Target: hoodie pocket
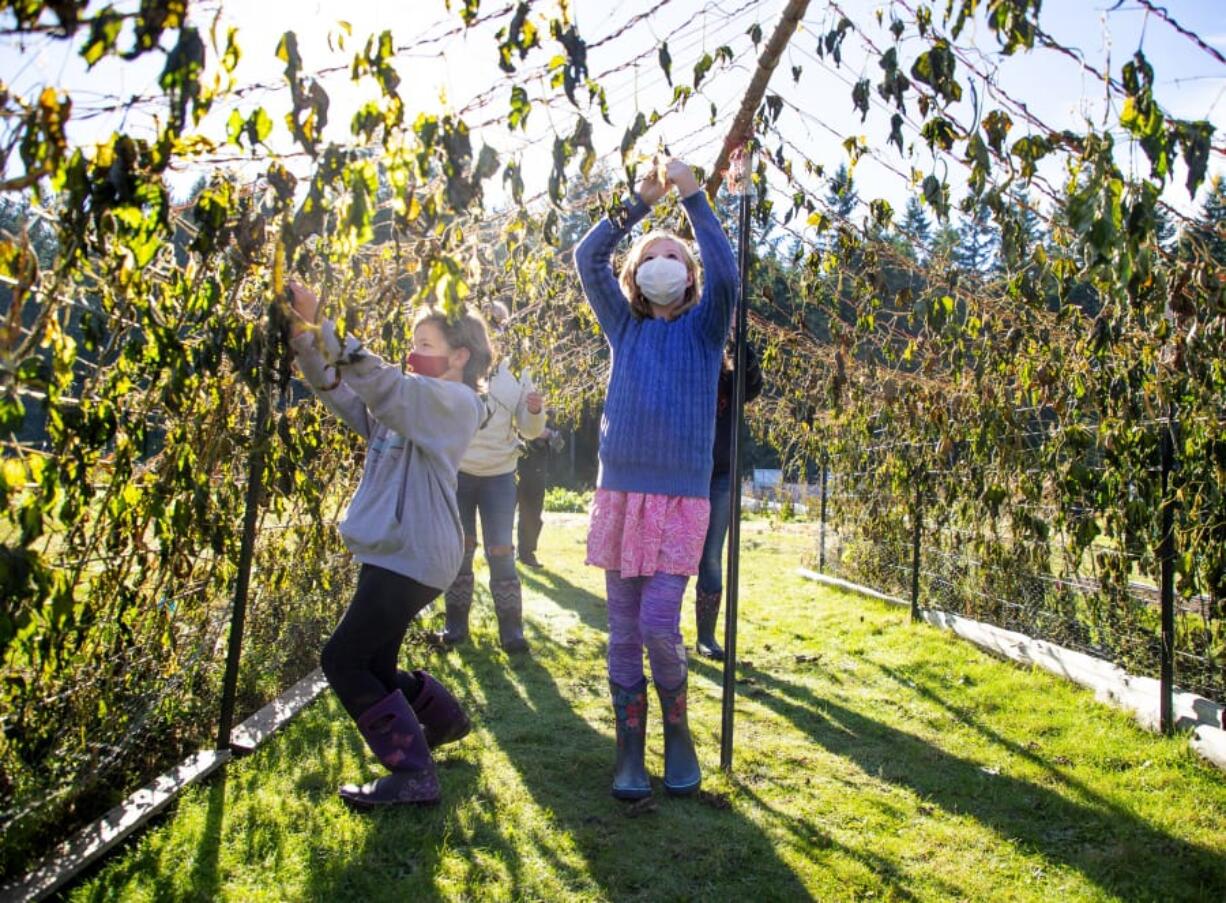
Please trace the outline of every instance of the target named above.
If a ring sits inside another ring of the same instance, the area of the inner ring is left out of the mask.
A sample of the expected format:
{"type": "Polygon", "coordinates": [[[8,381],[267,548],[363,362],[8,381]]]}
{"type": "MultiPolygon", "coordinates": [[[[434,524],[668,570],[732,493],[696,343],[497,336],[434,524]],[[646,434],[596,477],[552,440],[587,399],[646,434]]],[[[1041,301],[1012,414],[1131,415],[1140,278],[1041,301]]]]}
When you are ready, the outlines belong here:
{"type": "Polygon", "coordinates": [[[404,485],[407,474],[405,470],[409,449],[392,441],[385,432],[373,438],[368,454],[368,463],[357,491],[349,505],[340,529],[348,547],[354,552],[382,555],[396,551],[401,545],[399,522],[405,492],[404,485]]]}

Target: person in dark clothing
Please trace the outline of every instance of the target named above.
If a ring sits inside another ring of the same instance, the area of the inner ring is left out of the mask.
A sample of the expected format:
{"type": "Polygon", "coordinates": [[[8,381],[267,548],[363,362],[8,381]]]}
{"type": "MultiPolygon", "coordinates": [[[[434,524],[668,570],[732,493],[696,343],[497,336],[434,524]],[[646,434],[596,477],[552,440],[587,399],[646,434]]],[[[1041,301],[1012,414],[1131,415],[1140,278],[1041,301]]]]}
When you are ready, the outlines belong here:
{"type": "Polygon", "coordinates": [[[563,443],[561,433],[553,426],[547,425],[541,435],[525,443],[525,448],[518,463],[518,479],[517,496],[519,512],[517,543],[518,558],[525,566],[538,569],[542,566],[535,554],[543,521],[543,514],[550,453],[562,451],[563,443]]]}
{"type": "MultiPolygon", "coordinates": [[[[723,549],[731,513],[731,490],[740,483],[731,473],[731,444],[735,385],[733,372],[734,358],[730,351],[726,351],[719,379],[715,440],[713,448],[713,468],[710,489],[711,512],[696,584],[696,602],[697,650],[699,654],[717,660],[723,660],[724,651],[715,638],[715,629],[721,605],[723,585],[723,549]]],[[[745,401],[750,402],[761,393],[763,383],[759,361],[752,347],[746,345],[746,360],[745,401]]]]}

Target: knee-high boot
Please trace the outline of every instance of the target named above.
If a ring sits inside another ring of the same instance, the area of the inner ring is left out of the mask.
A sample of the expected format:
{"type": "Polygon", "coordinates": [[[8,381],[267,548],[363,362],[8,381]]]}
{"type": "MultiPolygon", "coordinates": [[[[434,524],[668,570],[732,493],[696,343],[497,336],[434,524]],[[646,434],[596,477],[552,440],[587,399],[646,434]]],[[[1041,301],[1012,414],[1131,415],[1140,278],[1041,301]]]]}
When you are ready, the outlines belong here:
{"type": "Polygon", "coordinates": [[[664,727],[665,752],[664,785],[669,793],[675,795],[688,795],[697,791],[701,783],[701,771],[688,726],[687,680],[683,679],[678,687],[668,691],[657,683],[656,687],[660,702],[664,727]]]}
{"type": "Polygon", "coordinates": [[[468,549],[465,554],[461,568],[455,579],[445,593],[445,605],[446,627],[440,638],[447,645],[459,644],[467,640],[469,633],[469,616],[472,604],[474,586],[473,563],[474,550],[468,549]]]}
{"type": "Polygon", "coordinates": [[[648,708],[645,678],[637,686],[627,688],[610,681],[610,689],[616,720],[616,738],[617,744],[615,768],[611,794],[618,799],[637,800],[651,795],[651,788],[644,762],[646,729],[648,708]]]}
{"type": "Polygon", "coordinates": [[[715,632],[721,605],[722,591],[706,592],[700,590],[696,592],[695,607],[697,635],[697,653],[720,662],[724,659],[724,651],[715,638],[715,632]]]}
{"type": "Polygon", "coordinates": [[[440,798],[440,789],[432,757],[419,721],[400,689],[396,689],[366,710],[357,720],[357,725],[370,749],[391,773],[364,785],[343,785],[339,792],[344,801],[358,809],[401,804],[436,804],[440,798]]]}
{"type": "Polygon", "coordinates": [[[500,644],[506,652],[526,652],[530,647],[524,636],[522,618],[522,589],[518,575],[490,579],[490,588],[499,627],[500,644]]]}
{"type": "Polygon", "coordinates": [[[427,671],[417,670],[411,673],[400,670],[397,674],[397,684],[404,693],[420,723],[428,746],[433,750],[440,746],[457,741],[467,736],[471,729],[471,722],[459,702],[452,693],[427,671]]]}

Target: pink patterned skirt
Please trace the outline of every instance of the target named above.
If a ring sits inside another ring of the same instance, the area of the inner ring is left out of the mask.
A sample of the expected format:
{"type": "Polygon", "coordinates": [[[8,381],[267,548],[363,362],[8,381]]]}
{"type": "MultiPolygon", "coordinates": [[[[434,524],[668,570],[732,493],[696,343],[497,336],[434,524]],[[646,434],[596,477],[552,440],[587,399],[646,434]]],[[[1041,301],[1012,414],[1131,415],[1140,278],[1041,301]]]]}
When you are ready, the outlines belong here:
{"type": "Polygon", "coordinates": [[[619,571],[622,579],[664,573],[689,576],[697,573],[710,515],[710,503],[708,498],[681,497],[597,489],[592,505],[585,563],[607,570],[619,571]]]}

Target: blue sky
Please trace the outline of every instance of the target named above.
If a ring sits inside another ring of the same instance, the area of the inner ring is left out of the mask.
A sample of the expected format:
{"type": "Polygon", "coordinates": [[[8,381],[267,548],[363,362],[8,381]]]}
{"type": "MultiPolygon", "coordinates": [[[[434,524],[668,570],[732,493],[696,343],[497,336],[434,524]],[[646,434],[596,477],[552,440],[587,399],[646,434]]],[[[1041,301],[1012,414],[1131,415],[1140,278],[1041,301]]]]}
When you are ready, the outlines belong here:
{"type": "MultiPolygon", "coordinates": [[[[664,119],[639,145],[650,152],[663,140],[676,155],[710,167],[757,61],[747,30],[757,23],[768,37],[786,0],[626,0],[573,0],[573,15],[590,46],[589,63],[592,74],[616,70],[601,80],[608,92],[613,127],[601,124],[595,108],[576,110],[547,85],[539,70],[554,50],[538,51],[516,75],[507,77],[497,67],[493,33],[506,19],[430,43],[459,24],[439,0],[393,4],[347,0],[241,3],[227,1],[193,5],[192,19],[206,31],[216,15],[220,33],[237,26],[244,54],[236,82],[281,84],[281,66],[272,53],[283,31],[295,29],[307,71],[347,63],[369,34],[391,28],[397,45],[418,44],[396,60],[409,113],[468,108],[475,98],[487,100],[465,113],[470,124],[506,115],[512,84],[522,84],[534,98],[553,98],[533,109],[526,132],[511,134],[499,123],[477,134],[505,155],[521,155],[530,193],[543,190],[554,132],[569,133],[579,112],[594,122],[597,151],[617,170],[621,133],[639,111],[665,110],[673,94],[656,59],[661,42],[668,40],[674,85],[692,83],[695,62],[723,45],[732,49],[732,65],[714,67],[685,111],[664,119]],[[353,28],[341,51],[342,19],[353,28]],[[718,110],[714,127],[709,122],[712,103],[718,110]]],[[[814,53],[819,38],[840,18],[836,9],[815,0],[770,85],[786,101],[777,136],[766,139],[771,151],[783,141],[830,172],[848,158],[841,141],[861,135],[872,150],[854,170],[863,197],[885,197],[899,210],[914,190],[913,177],[948,172],[956,200],[963,192],[964,169],[956,163],[935,162],[914,130],[908,125],[906,154],[886,144],[889,113],[877,102],[865,123],[852,108],[850,85],[863,76],[878,81],[880,70],[866,45],[889,46],[891,14],[910,22],[913,3],[844,1],[840,7],[859,27],[844,41],[841,67],[814,53]]],[[[1129,0],[1121,4],[1047,0],[1040,22],[1061,43],[1076,48],[1090,65],[1116,74],[1139,45],[1156,68],[1158,100],[1175,116],[1210,119],[1220,131],[1216,143],[1226,147],[1226,66],[1129,0]]],[[[77,106],[73,140],[97,140],[116,128],[148,130],[159,107],[144,104],[123,112],[103,112],[118,97],[155,93],[160,59],[124,63],[109,58],[89,72],[71,47],[40,39],[19,47],[10,38],[0,45],[0,78],[21,92],[49,83],[70,91],[77,106]]],[[[1048,49],[1003,58],[982,20],[957,42],[982,66],[996,71],[1002,88],[1054,128],[1113,125],[1119,106],[1096,77],[1073,61],[1048,49]]],[[[1226,17],[1221,0],[1164,3],[1173,17],[1220,50],[1226,52],[1226,17]]],[[[351,113],[376,90],[372,82],[354,86],[344,72],[323,79],[333,101],[329,137],[346,141],[351,113]]],[[[270,143],[277,150],[292,147],[281,117],[289,102],[284,89],[248,91],[236,104],[244,114],[263,104],[278,124],[270,143]]],[[[1194,210],[1178,171],[1166,199],[1180,210],[1194,210]]],[[[203,132],[220,138],[231,107],[225,105],[204,121],[203,132]]],[[[910,27],[899,50],[906,67],[923,46],[910,27]]],[[[171,177],[177,191],[184,191],[201,172],[193,167],[171,177]]],[[[969,91],[954,112],[964,124],[975,120],[969,91]]],[[[797,169],[795,174],[812,189],[822,190],[821,180],[797,169]]],[[[1058,163],[1042,171],[1055,184],[1065,177],[1058,163]]],[[[1120,161],[1141,167],[1140,152],[1122,151],[1120,161]]],[[[1215,153],[1210,172],[1226,173],[1226,161],[1215,153]]],[[[1027,133],[1015,112],[1012,139],[1027,133]]],[[[987,96],[979,112],[986,113],[1000,103],[987,96]]],[[[266,165],[257,161],[242,168],[255,175],[266,165]]],[[[503,4],[486,0],[481,9],[492,13],[503,4]]],[[[783,188],[783,177],[776,172],[771,183],[783,188]]],[[[491,190],[490,203],[500,203],[499,191],[491,190]]],[[[912,102],[912,121],[922,121],[912,102]]]]}

